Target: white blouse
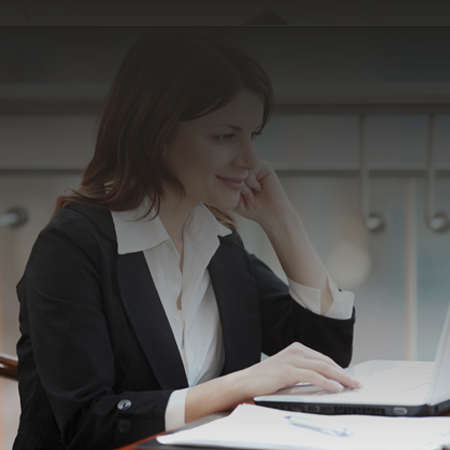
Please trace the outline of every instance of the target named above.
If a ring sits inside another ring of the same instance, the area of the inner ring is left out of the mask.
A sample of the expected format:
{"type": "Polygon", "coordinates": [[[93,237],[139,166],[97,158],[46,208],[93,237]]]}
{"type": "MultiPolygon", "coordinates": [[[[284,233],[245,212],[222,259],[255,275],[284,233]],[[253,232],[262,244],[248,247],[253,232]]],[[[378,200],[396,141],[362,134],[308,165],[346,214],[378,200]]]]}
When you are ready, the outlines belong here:
{"type": "MultiPolygon", "coordinates": [[[[146,218],[139,220],[148,210],[148,201],[135,210],[122,212],[111,211],[116,233],[119,254],[143,252],[176,341],[184,366],[189,387],[213,379],[221,374],[224,362],[224,348],[218,310],[207,267],[220,244],[218,236],[225,236],[231,233],[230,229],[220,224],[206,206],[199,204],[192,211],[183,228],[184,248],[183,271],[180,271],[180,257],[159,217],[155,217],[153,212],[146,218]]],[[[348,291],[340,291],[328,275],[328,279],[334,302],[326,315],[331,318],[346,319],[351,317],[355,295],[348,291]]],[[[176,428],[185,424],[184,410],[187,388],[174,391],[169,400],[165,415],[166,430],[176,428]]],[[[301,285],[288,279],[291,296],[304,307],[316,313],[320,313],[320,290],[301,285]]]]}

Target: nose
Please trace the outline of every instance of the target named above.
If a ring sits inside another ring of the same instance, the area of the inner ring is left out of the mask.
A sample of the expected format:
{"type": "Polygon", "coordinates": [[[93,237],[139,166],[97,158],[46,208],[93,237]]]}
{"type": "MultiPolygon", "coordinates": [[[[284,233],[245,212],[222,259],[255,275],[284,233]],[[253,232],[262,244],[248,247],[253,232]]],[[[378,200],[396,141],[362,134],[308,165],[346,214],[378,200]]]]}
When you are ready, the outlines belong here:
{"type": "Polygon", "coordinates": [[[259,160],[256,146],[254,142],[250,141],[251,142],[244,142],[239,146],[239,150],[235,162],[235,164],[248,170],[253,170],[258,167],[260,163],[259,160]]]}

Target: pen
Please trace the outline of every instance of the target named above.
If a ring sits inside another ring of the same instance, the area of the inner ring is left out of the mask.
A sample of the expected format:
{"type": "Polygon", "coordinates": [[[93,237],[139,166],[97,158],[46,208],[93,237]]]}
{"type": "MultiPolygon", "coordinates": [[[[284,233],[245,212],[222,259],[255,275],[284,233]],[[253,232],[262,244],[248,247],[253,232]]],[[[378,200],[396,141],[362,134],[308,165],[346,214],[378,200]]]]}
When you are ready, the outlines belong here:
{"type": "Polygon", "coordinates": [[[327,427],[322,424],[311,419],[303,418],[296,416],[285,416],[286,420],[287,418],[291,424],[302,427],[314,430],[322,433],[331,435],[336,436],[346,437],[347,436],[351,436],[353,433],[346,428],[335,428],[327,427]]]}

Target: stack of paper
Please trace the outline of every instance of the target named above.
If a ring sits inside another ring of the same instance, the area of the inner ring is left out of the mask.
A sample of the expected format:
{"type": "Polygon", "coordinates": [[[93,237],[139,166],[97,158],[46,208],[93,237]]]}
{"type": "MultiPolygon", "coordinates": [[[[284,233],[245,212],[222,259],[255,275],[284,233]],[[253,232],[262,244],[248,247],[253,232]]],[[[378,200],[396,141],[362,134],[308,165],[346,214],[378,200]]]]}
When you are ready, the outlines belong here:
{"type": "Polygon", "coordinates": [[[301,413],[294,413],[247,404],[238,406],[230,416],[197,427],[158,437],[158,441],[163,444],[269,450],[280,449],[312,450],[317,449],[326,450],[330,449],[337,450],[428,450],[441,449],[446,444],[450,444],[450,417],[409,418],[403,417],[388,417],[353,415],[340,415],[330,416],[301,413]],[[313,420],[319,427],[312,428],[293,424],[289,417],[295,417],[304,422],[313,420]],[[329,434],[329,430],[347,429],[347,433],[343,436],[329,434]]]}

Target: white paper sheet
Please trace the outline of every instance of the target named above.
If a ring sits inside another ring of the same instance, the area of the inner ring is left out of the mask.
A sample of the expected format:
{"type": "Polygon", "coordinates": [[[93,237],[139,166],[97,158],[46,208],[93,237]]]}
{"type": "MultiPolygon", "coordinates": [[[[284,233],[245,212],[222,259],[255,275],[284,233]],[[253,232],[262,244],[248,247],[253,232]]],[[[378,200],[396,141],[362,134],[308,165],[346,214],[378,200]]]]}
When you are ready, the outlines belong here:
{"type": "Polygon", "coordinates": [[[252,405],[241,405],[229,416],[198,427],[157,438],[160,443],[175,445],[211,446],[250,449],[273,450],[277,449],[284,450],[312,450],[316,449],[323,450],[431,450],[439,448],[441,444],[450,443],[450,417],[407,418],[352,415],[342,415],[330,416],[300,413],[294,413],[252,405]],[[354,434],[345,437],[333,436],[314,430],[293,425],[285,416],[294,415],[319,421],[326,427],[345,427],[354,434]]]}

